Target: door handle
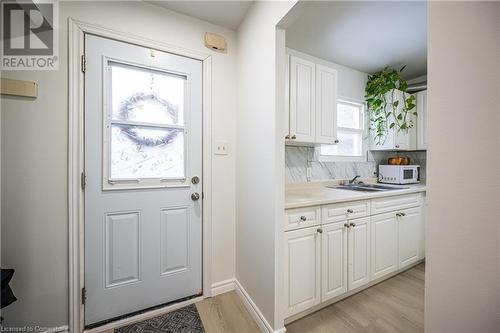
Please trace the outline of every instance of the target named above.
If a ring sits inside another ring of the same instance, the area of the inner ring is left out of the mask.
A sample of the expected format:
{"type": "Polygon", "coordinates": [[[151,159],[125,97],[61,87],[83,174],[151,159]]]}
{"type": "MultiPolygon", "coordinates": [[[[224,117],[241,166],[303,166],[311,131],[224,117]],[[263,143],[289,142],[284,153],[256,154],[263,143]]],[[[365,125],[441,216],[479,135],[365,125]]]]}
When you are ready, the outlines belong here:
{"type": "Polygon", "coordinates": [[[191,199],[194,201],[196,201],[200,199],[200,194],[195,192],[196,193],[192,193],[191,195],[191,199]]]}

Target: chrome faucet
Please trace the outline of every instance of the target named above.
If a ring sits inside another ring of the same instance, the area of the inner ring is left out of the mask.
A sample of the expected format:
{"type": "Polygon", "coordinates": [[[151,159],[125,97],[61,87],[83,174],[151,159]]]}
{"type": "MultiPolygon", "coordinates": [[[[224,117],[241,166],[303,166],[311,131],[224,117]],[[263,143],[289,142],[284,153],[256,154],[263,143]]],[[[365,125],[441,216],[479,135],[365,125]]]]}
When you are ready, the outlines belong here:
{"type": "Polygon", "coordinates": [[[360,175],[356,175],[353,179],[349,180],[349,184],[353,184],[356,180],[356,179],[360,177],[360,175]]]}

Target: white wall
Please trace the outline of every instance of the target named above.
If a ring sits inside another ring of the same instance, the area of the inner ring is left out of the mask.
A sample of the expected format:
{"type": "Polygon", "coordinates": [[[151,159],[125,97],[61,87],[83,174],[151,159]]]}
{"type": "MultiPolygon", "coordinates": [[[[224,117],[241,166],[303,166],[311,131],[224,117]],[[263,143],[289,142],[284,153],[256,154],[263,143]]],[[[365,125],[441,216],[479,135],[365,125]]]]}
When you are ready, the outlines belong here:
{"type": "Polygon", "coordinates": [[[499,274],[500,177],[500,2],[429,2],[428,91],[429,137],[427,187],[426,250],[425,331],[430,333],[455,332],[500,332],[500,278],[499,274]]]}
{"type": "Polygon", "coordinates": [[[237,68],[238,94],[236,179],[236,277],[265,317],[272,326],[280,326],[279,322],[275,325],[275,248],[276,226],[281,220],[277,218],[279,210],[283,211],[283,202],[278,202],[283,195],[276,191],[284,191],[284,144],[282,135],[284,122],[283,115],[277,114],[276,99],[276,25],[296,2],[257,2],[253,4],[239,28],[237,36],[238,50],[237,68]]]}
{"type": "Polygon", "coordinates": [[[287,53],[322,65],[336,69],[338,72],[338,94],[339,98],[346,98],[364,102],[365,89],[368,76],[368,74],[352,68],[341,65],[319,58],[313,56],[287,47],[287,53]]]}
{"type": "Polygon", "coordinates": [[[60,2],[60,70],[48,71],[1,72],[6,77],[38,81],[39,87],[39,96],[35,101],[3,97],[1,101],[2,148],[1,152],[2,204],[2,267],[14,267],[16,271],[12,285],[19,300],[1,312],[6,319],[5,325],[27,325],[56,326],[68,323],[67,179],[67,129],[68,125],[67,74],[67,18],[72,17],[79,20],[197,51],[213,54],[212,79],[213,140],[226,140],[229,144],[229,156],[213,156],[213,247],[212,277],[214,283],[234,277],[234,266],[235,136],[236,82],[235,73],[236,49],[235,32],[142,2],[60,2]],[[206,30],[226,36],[228,53],[214,53],[204,47],[203,37],[206,30]]]}

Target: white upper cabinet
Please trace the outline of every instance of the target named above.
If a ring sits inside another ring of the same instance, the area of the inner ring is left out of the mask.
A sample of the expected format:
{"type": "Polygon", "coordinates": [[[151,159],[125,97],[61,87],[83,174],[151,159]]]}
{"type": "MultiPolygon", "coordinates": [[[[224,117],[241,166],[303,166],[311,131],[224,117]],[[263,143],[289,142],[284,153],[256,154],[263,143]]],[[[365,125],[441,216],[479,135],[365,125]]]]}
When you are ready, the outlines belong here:
{"type": "Polygon", "coordinates": [[[314,143],[315,139],[315,129],[316,125],[315,112],[315,104],[316,100],[315,91],[316,87],[315,76],[316,72],[314,63],[291,55],[290,60],[290,139],[300,142],[309,142],[314,143]]]}
{"type": "Polygon", "coordinates": [[[416,99],[417,109],[417,150],[426,150],[428,146],[427,141],[427,123],[428,119],[427,114],[427,91],[421,91],[416,94],[417,101],[416,99]]]}
{"type": "MultiPolygon", "coordinates": [[[[416,150],[416,120],[414,114],[413,116],[414,109],[408,112],[408,117],[413,121],[414,125],[413,127],[406,131],[398,131],[395,125],[392,129],[388,129],[386,137],[381,140],[380,144],[378,144],[374,137],[375,134],[372,130],[371,137],[371,150],[416,150]]],[[[399,105],[396,110],[396,113],[405,104],[403,91],[395,90],[392,92],[387,93],[386,98],[389,105],[394,101],[399,101],[399,105]]],[[[388,106],[388,110],[394,114],[394,110],[388,106]]],[[[389,126],[391,121],[386,125],[389,126]]],[[[409,97],[409,94],[405,95],[409,97]]]]}
{"type": "Polygon", "coordinates": [[[288,130],[285,135],[286,142],[296,142],[318,144],[333,144],[338,143],[337,138],[337,106],[338,72],[333,68],[315,63],[311,61],[292,55],[289,56],[288,87],[286,94],[288,108],[285,117],[286,122],[285,126],[288,130]]]}
{"type": "Polygon", "coordinates": [[[337,138],[337,98],[338,72],[331,68],[320,65],[316,65],[316,138],[315,143],[330,144],[334,144],[338,143],[337,138]]]}

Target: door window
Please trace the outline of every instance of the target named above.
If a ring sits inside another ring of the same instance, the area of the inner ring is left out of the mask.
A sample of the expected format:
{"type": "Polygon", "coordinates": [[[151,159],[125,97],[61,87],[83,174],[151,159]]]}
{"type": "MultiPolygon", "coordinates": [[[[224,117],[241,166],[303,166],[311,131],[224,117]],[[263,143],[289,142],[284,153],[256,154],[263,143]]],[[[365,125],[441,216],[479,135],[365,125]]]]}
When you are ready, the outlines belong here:
{"type": "Polygon", "coordinates": [[[134,183],[138,186],[163,186],[173,182],[184,182],[186,178],[186,99],[187,77],[154,69],[125,64],[113,61],[107,61],[108,99],[105,109],[106,115],[104,149],[105,147],[104,166],[105,187],[111,188],[118,183],[134,183]]]}

